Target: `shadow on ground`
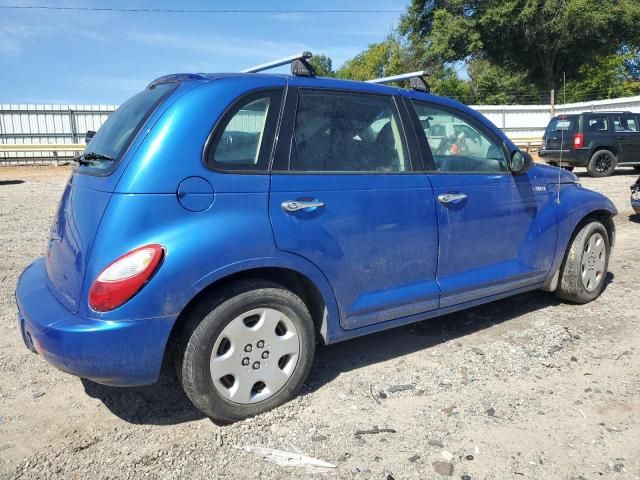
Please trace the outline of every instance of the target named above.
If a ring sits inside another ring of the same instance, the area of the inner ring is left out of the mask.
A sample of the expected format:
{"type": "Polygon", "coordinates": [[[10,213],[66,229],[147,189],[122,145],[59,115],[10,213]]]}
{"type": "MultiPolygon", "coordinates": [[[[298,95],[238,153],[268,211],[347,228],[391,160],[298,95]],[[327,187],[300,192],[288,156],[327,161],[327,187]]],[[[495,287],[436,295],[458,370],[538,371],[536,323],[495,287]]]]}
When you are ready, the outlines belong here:
{"type": "MultiPolygon", "coordinates": [[[[312,392],[330,382],[341,373],[360,368],[430,348],[443,342],[465,336],[517,318],[523,315],[546,307],[558,305],[560,301],[552,294],[539,291],[534,291],[448,315],[335,344],[318,348],[313,368],[302,393],[312,392]]],[[[102,401],[111,412],[123,420],[135,424],[172,425],[204,418],[203,414],[193,407],[179,385],[172,368],[166,367],[156,385],[128,388],[108,387],[81,379],[87,394],[102,401]]],[[[610,273],[607,284],[614,277],[610,273]]]]}
{"type": "Polygon", "coordinates": [[[99,399],[113,414],[126,421],[133,424],[172,425],[201,419],[206,417],[195,408],[186,396],[179,384],[172,368],[166,368],[162,373],[158,382],[152,385],[136,387],[112,387],[98,384],[86,379],[81,379],[86,393],[93,398],[99,399]]]}
{"type": "Polygon", "coordinates": [[[17,185],[25,183],[23,180],[0,180],[0,186],[13,185],[17,185]]]}

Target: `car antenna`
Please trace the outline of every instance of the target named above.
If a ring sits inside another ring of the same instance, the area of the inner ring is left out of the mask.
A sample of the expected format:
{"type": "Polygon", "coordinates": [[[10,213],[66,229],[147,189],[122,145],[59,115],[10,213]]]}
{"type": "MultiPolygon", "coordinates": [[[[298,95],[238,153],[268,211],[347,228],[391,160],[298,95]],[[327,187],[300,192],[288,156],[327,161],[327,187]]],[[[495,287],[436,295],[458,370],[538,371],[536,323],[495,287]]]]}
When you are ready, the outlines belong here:
{"type": "Polygon", "coordinates": [[[284,65],[291,64],[291,71],[293,75],[298,76],[315,77],[316,73],[314,67],[307,61],[313,56],[311,52],[307,51],[304,51],[299,53],[254,66],[241,70],[240,73],[255,73],[274,68],[284,65]]]}
{"type": "MultiPolygon", "coordinates": [[[[557,196],[556,203],[560,205],[560,197],[562,165],[562,161],[564,146],[564,131],[565,130],[561,129],[561,136],[559,166],[558,179],[557,192],[557,196]]],[[[566,110],[566,72],[563,72],[563,105],[566,110]]]]}

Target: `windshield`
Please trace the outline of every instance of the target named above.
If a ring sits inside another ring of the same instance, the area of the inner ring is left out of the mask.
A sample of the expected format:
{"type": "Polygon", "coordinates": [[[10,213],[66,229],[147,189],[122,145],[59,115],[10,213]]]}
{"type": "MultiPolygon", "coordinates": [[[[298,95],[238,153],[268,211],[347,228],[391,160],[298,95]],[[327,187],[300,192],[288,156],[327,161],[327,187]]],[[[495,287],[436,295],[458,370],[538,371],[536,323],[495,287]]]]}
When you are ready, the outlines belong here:
{"type": "Polygon", "coordinates": [[[176,83],[166,83],[156,85],[139,93],[120,106],[107,120],[101,127],[87,146],[85,152],[86,161],[82,162],[77,169],[81,172],[92,172],[110,170],[125,152],[142,125],[165,97],[176,87],[176,83]]]}

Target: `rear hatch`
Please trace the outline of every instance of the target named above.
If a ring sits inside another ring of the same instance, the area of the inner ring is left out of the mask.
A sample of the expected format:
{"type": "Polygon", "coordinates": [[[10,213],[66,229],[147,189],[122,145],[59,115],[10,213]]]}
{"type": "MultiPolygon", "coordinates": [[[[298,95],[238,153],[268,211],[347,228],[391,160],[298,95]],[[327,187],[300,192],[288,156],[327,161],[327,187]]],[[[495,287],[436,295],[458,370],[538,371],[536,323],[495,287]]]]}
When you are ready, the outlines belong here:
{"type": "Polygon", "coordinates": [[[87,147],[65,189],[52,227],[46,255],[47,283],[53,295],[72,312],[77,313],[88,260],[96,233],[117,181],[114,176],[120,162],[151,115],[175,88],[175,82],[156,85],[141,92],[129,100],[114,112],[95,135],[87,147]]]}
{"type": "Polygon", "coordinates": [[[573,143],[574,134],[577,132],[578,115],[560,115],[551,119],[551,120],[547,127],[543,136],[543,148],[546,150],[569,150],[573,143]]]}

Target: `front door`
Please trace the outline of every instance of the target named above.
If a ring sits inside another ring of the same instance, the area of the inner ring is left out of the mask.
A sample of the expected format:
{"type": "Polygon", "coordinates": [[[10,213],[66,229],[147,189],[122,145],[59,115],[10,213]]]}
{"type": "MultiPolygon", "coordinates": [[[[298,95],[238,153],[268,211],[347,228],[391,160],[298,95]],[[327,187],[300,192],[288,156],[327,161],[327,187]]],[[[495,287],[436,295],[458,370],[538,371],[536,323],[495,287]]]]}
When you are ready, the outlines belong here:
{"type": "Polygon", "coordinates": [[[339,305],[342,327],[350,329],[422,313],[438,308],[439,291],[436,280],[437,244],[436,216],[432,193],[426,174],[413,171],[396,100],[393,96],[337,91],[290,88],[285,115],[271,180],[270,213],[276,243],[279,249],[297,254],[314,263],[329,280],[339,305]]]}
{"type": "Polygon", "coordinates": [[[433,187],[438,217],[439,239],[438,281],[442,292],[440,307],[445,308],[523,288],[544,281],[550,269],[555,249],[556,235],[556,220],[546,187],[542,181],[537,179],[533,170],[515,177],[509,172],[506,154],[499,139],[470,115],[442,106],[414,100],[413,102],[422,130],[426,134],[432,159],[430,178],[433,187]],[[432,139],[430,132],[442,132],[446,134],[432,139]]]}

